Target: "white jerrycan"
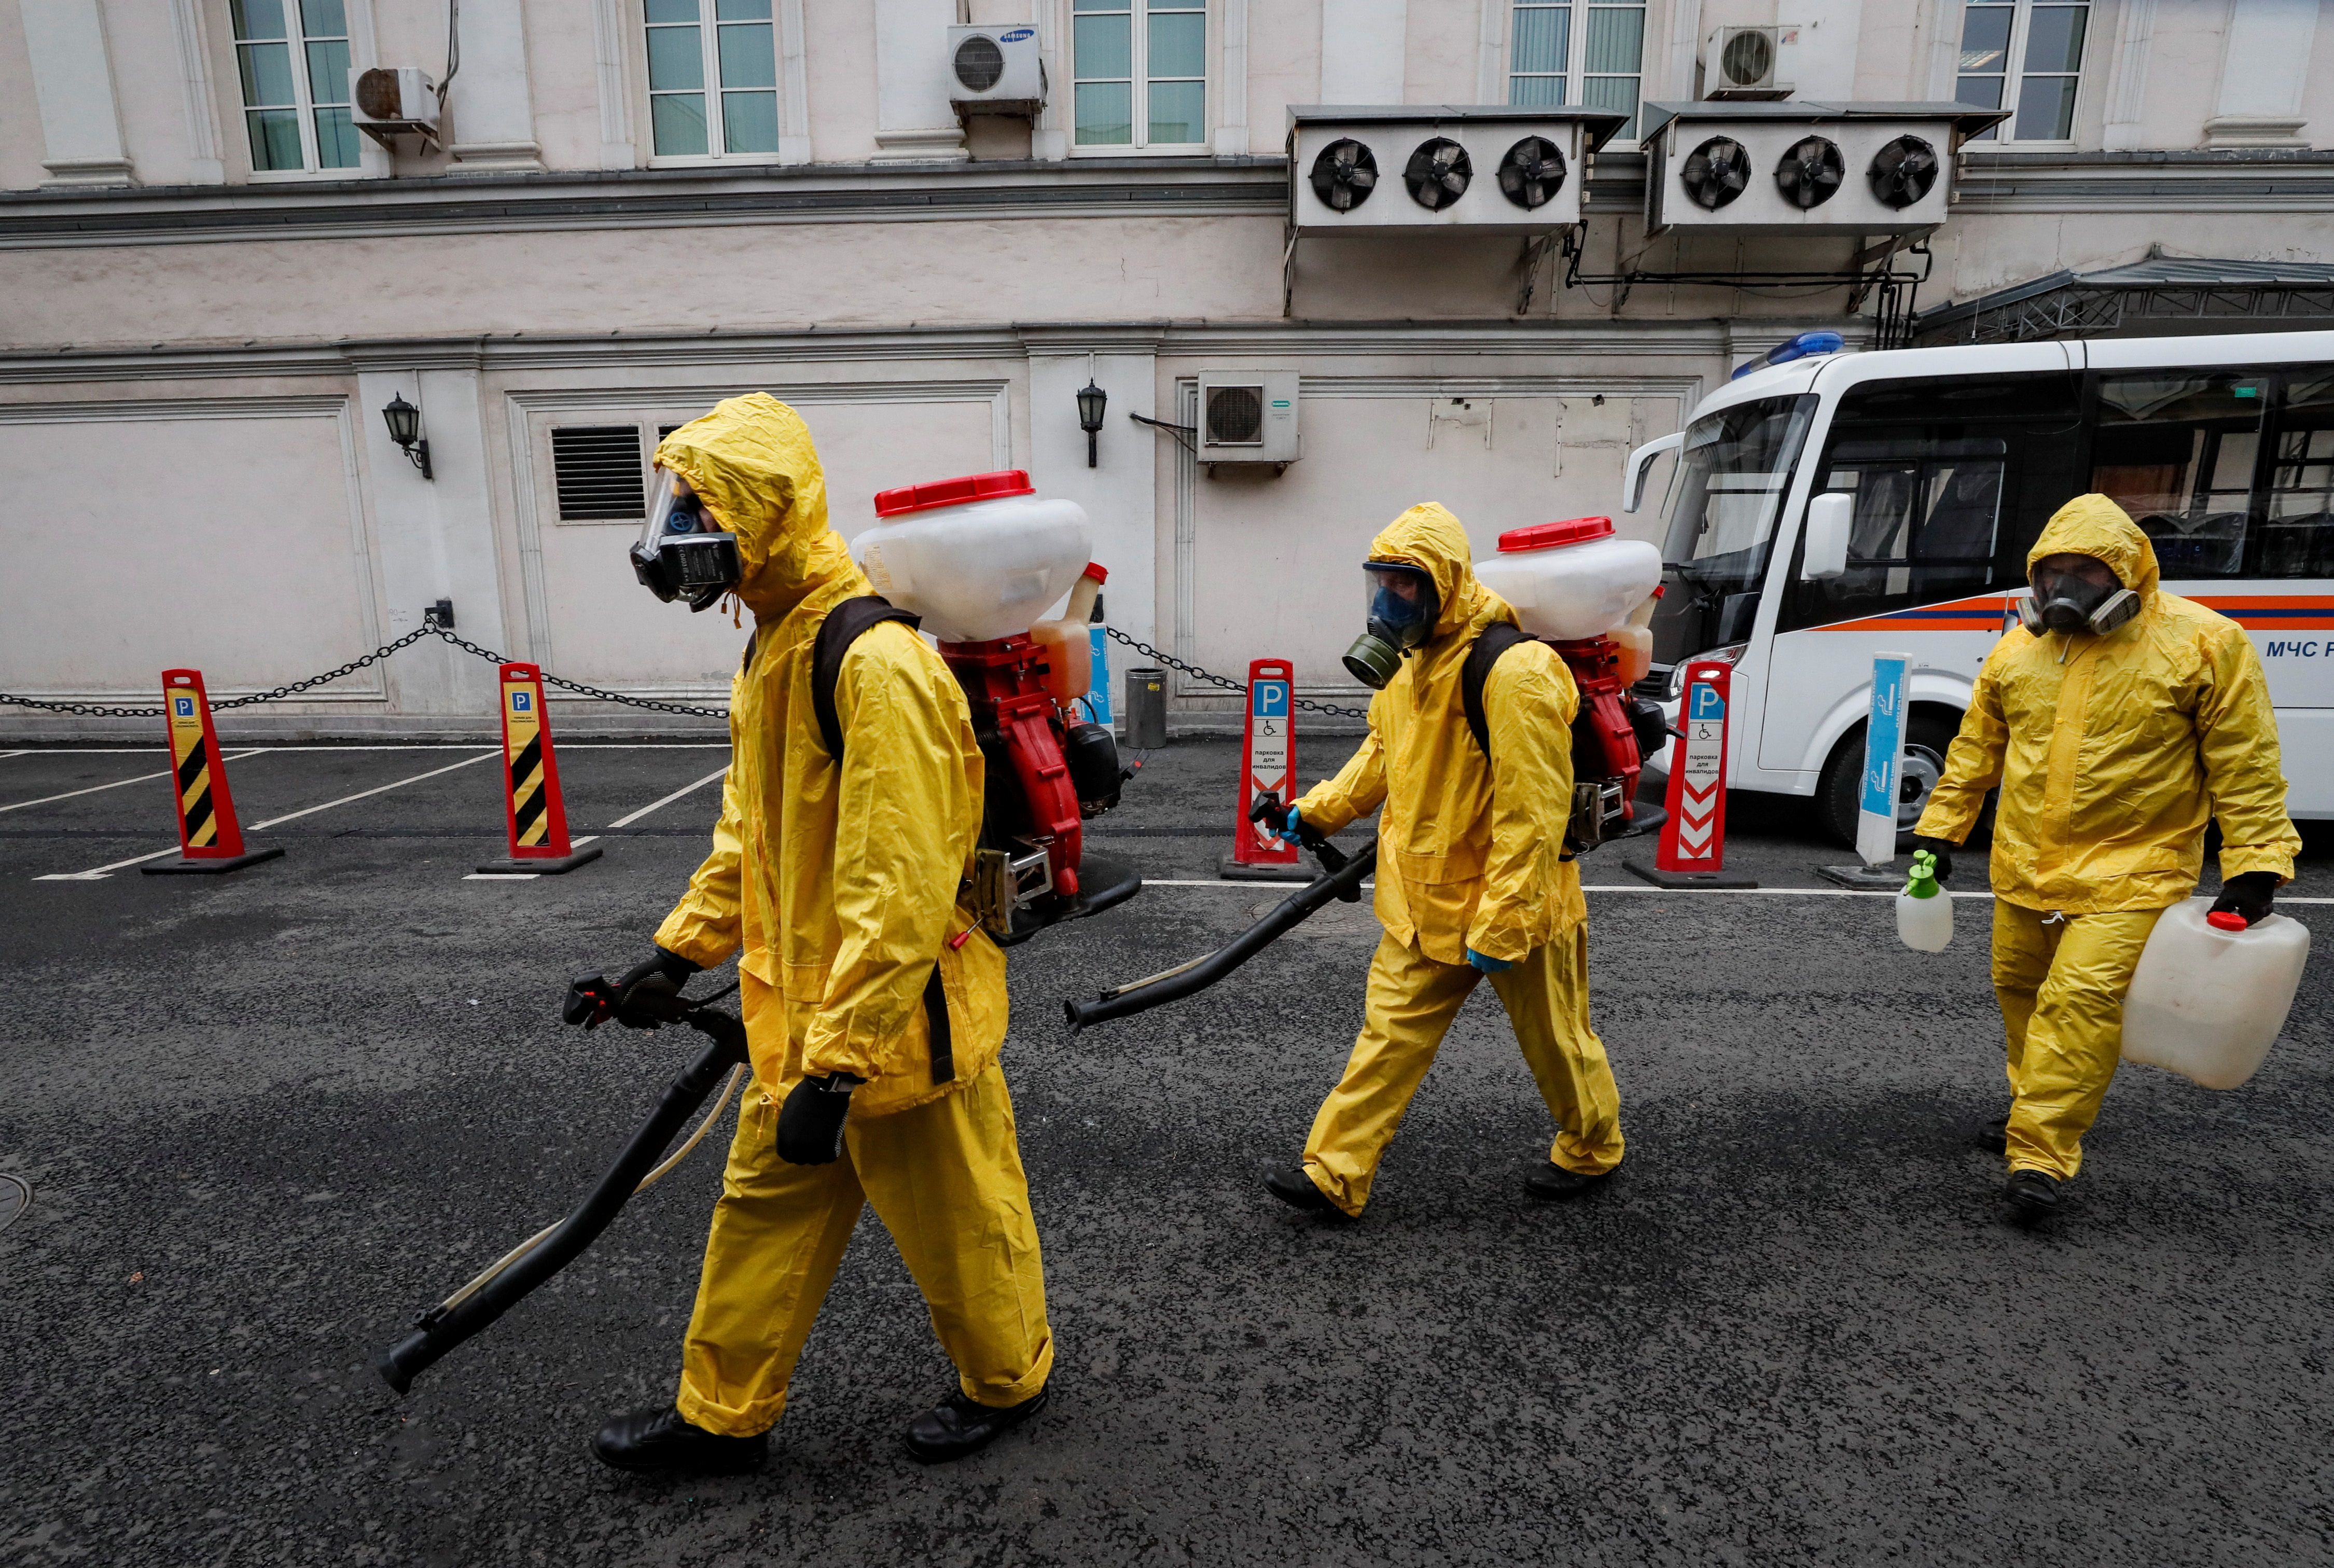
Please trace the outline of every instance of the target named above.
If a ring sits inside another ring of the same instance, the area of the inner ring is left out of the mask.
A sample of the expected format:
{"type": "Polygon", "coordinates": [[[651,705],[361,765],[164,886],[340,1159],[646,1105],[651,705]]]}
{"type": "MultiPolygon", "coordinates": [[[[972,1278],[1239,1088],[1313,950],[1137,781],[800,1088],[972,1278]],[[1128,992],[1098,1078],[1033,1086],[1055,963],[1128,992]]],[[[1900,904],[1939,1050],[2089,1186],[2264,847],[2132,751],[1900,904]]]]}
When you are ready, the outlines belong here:
{"type": "Polygon", "coordinates": [[[2121,1051],[2124,1060],[2168,1069],[2210,1089],[2231,1089],[2244,1084],[2262,1065],[2291,1011],[2311,944],[2307,926],[2277,914],[2247,927],[2234,912],[2209,915],[2209,900],[2199,896],[2166,910],[2149,936],[2125,1003],[2121,1051]]]}
{"type": "Polygon", "coordinates": [[[1896,932],[1906,946],[1921,952],[1941,952],[1951,943],[1953,921],[1951,897],[1935,882],[1933,859],[1924,852],[1915,856],[1906,886],[1895,898],[1896,932]]]}

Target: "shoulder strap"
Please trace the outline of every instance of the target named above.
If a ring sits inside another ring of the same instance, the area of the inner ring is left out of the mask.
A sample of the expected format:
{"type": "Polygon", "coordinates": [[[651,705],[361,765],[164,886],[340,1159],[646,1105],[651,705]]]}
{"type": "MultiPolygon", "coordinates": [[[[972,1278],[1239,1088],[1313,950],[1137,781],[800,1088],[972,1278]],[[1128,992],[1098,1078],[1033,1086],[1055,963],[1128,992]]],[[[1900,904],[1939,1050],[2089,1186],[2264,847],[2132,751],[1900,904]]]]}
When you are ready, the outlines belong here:
{"type": "Polygon", "coordinates": [[[1484,696],[1486,683],[1495,663],[1510,647],[1532,640],[1512,623],[1497,622],[1485,628],[1470,649],[1461,671],[1462,706],[1468,725],[1487,760],[1490,754],[1484,696]]]}
{"type": "Polygon", "coordinates": [[[913,629],[920,625],[919,616],[896,607],[880,595],[869,595],[841,601],[826,614],[815,638],[813,660],[813,703],[819,731],[830,758],[840,763],[844,750],[844,735],[835,702],[842,662],[856,641],[875,625],[896,620],[913,629]]]}

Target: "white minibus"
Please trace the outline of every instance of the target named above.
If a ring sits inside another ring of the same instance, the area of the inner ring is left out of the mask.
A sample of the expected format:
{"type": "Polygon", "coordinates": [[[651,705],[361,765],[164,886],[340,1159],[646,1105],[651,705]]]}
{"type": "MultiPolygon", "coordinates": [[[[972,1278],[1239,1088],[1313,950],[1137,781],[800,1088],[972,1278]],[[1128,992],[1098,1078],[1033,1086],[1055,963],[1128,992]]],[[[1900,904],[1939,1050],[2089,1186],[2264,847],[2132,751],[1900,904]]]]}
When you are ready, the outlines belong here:
{"type": "Polygon", "coordinates": [[[1646,687],[1673,701],[1687,658],[1731,663],[1731,786],[1815,798],[1829,830],[1851,844],[1874,653],[1908,653],[1913,661],[1901,823],[1909,829],[1939,773],[1982,662],[2014,615],[2029,549],[2051,513],[2071,497],[2097,490],[2117,500],[2152,537],[2165,590],[2196,600],[2246,627],[2267,669],[2295,818],[2334,818],[2334,331],[1837,352],[1833,334],[1803,334],[1700,403],[1684,431],[1637,449],[1625,469],[1624,509],[1637,510],[1654,460],[1675,453],[1664,527],[1666,591],[1654,622],[1656,665],[1646,687]],[[1846,561],[1806,561],[1803,523],[1813,498],[1842,493],[1852,500],[1846,561]]]}

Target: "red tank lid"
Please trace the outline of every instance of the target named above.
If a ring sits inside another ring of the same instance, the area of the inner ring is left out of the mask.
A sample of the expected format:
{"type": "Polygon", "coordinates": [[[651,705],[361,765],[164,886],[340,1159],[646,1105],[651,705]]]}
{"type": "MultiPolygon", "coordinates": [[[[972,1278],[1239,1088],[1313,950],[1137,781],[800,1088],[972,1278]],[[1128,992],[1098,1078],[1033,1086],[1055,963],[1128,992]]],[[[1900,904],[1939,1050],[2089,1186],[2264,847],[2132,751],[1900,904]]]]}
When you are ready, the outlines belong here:
{"type": "Polygon", "coordinates": [[[1609,517],[1598,516],[1550,522],[1509,530],[1499,536],[1498,547],[1500,553],[1514,553],[1570,545],[1614,536],[1615,530],[1609,517]]]}
{"type": "Polygon", "coordinates": [[[2209,912],[2206,916],[2207,924],[2218,930],[2228,932],[2241,932],[2248,928],[2249,924],[2244,915],[2234,910],[2209,912]]]}
{"type": "Polygon", "coordinates": [[[979,501],[1035,493],[1027,471],[1013,469],[954,478],[879,491],[874,498],[874,511],[880,518],[979,501]]]}

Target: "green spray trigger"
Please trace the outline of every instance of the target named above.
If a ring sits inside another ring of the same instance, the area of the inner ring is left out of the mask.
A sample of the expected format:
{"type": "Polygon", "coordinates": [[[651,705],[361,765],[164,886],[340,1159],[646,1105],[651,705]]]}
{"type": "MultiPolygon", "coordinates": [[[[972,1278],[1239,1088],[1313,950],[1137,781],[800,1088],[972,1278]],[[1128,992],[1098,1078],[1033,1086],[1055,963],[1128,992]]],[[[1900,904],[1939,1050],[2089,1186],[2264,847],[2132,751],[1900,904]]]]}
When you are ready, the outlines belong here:
{"type": "Polygon", "coordinates": [[[1938,895],[1940,889],[1935,877],[1935,857],[1933,851],[1917,849],[1913,856],[1907,882],[1903,894],[1916,898],[1927,898],[1938,895]]]}

